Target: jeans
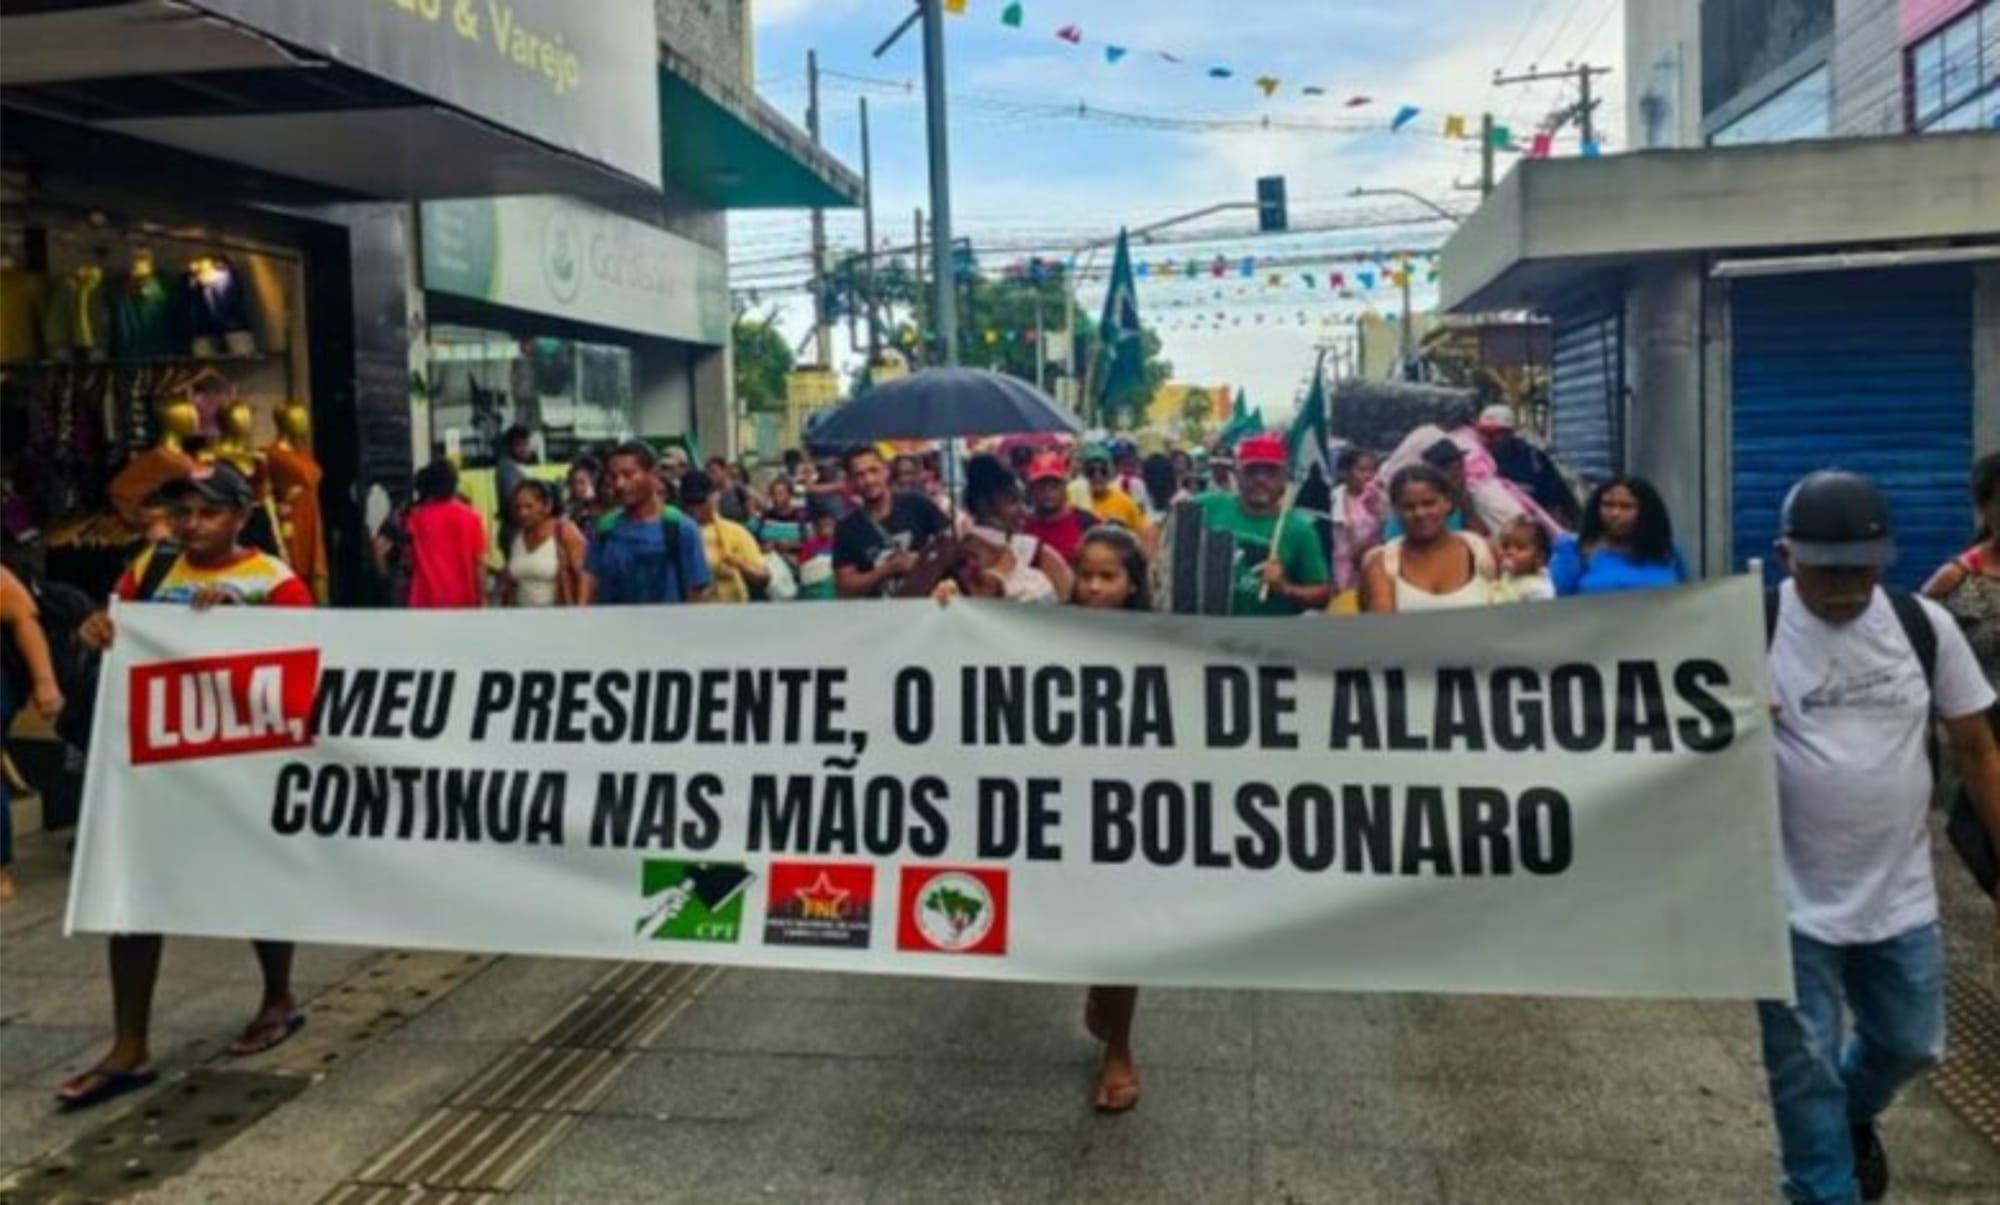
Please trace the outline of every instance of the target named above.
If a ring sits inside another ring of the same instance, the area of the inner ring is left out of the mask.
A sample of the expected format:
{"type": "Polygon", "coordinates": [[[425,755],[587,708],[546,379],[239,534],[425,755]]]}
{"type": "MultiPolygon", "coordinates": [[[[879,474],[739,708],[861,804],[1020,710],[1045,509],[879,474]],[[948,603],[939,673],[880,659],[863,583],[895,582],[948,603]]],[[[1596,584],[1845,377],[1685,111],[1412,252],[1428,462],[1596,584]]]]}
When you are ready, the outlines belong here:
{"type": "Polygon", "coordinates": [[[1797,1003],[1766,1001],[1758,1003],[1763,1058],[1780,1142],[1786,1200],[1807,1205],[1851,1205],[1859,1201],[1849,1127],[1876,1119],[1903,1085],[1937,1065],[1944,1051],[1943,948],[1936,922],[1880,942],[1847,946],[1829,945],[1793,931],[1791,944],[1797,1003]],[[1843,1003],[1854,1018],[1854,1034],[1843,1043],[1843,1003]]]}

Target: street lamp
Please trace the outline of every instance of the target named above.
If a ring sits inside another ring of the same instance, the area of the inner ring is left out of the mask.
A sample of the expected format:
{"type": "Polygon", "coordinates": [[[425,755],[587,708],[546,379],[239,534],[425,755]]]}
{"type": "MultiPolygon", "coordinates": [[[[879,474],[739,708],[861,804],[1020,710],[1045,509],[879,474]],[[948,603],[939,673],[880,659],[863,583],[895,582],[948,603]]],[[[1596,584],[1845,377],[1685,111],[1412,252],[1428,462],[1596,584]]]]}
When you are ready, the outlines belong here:
{"type": "Polygon", "coordinates": [[[1414,191],[1396,187],[1378,188],[1356,187],[1348,195],[1355,198],[1371,196],[1397,196],[1415,201],[1438,215],[1442,219],[1456,224],[1463,220],[1464,215],[1450,210],[1436,202],[1414,191]]]}
{"type": "MultiPolygon", "coordinates": [[[[1399,346],[1403,375],[1408,380],[1415,363],[1415,348],[1413,316],[1411,312],[1411,289],[1409,272],[1401,271],[1401,316],[1399,346]]],[[[1357,187],[1347,194],[1351,197],[1382,196],[1396,196],[1412,200],[1434,212],[1444,220],[1456,224],[1463,220],[1462,215],[1456,214],[1434,201],[1414,191],[1396,187],[1380,188],[1357,187]]]]}

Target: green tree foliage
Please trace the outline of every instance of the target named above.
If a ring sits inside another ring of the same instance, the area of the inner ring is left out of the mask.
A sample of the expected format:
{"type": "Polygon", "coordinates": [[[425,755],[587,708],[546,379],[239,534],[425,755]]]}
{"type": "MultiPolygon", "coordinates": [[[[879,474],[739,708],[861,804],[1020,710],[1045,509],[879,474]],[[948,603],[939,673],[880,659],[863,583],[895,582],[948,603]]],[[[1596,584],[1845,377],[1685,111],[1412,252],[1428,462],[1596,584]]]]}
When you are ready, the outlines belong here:
{"type": "Polygon", "coordinates": [[[732,329],[735,397],[745,412],[782,411],[786,403],[786,376],[794,368],[794,356],[784,337],[768,319],[737,317],[732,329]]]}

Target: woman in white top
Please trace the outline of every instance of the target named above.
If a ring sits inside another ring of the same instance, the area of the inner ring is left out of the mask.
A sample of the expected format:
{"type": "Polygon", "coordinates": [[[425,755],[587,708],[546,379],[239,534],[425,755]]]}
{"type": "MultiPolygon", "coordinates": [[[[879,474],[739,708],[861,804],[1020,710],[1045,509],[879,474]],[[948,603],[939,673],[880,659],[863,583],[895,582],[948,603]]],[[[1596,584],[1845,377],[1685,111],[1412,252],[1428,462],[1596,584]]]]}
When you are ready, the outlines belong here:
{"type": "Polygon", "coordinates": [[[517,485],[510,503],[515,523],[502,588],[504,605],[523,607],[571,606],[578,602],[586,550],[584,536],[561,514],[559,494],[550,482],[530,478],[517,485]]]}
{"type": "Polygon", "coordinates": [[[1448,530],[1455,495],[1449,480],[1435,468],[1421,462],[1398,471],[1390,483],[1389,498],[1402,523],[1404,535],[1369,552],[1363,564],[1363,606],[1370,612],[1421,612],[1489,605],[1496,564],[1490,547],[1480,535],[1448,530]]]}

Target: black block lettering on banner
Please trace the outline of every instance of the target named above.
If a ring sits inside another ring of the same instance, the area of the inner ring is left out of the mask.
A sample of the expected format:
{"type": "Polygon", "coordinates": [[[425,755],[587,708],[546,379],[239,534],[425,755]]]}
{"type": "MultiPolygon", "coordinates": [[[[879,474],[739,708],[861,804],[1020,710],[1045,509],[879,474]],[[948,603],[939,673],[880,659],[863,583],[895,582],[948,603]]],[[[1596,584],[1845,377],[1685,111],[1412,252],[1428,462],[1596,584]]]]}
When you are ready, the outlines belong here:
{"type": "Polygon", "coordinates": [[[1618,752],[1635,752],[1643,742],[1652,752],[1671,752],[1674,745],[1658,664],[1650,661],[1620,661],[1617,666],[1617,721],[1613,748],[1618,752]]]}
{"type": "Polygon", "coordinates": [[[1719,752],[1729,747],[1735,739],[1735,720],[1729,708],[1711,692],[1715,689],[1727,686],[1730,680],[1726,668],[1713,660],[1691,660],[1678,665],[1675,674],[1675,691],[1684,703],[1698,713],[1699,719],[1682,719],[1678,727],[1681,743],[1691,751],[1703,753],[1719,752]]]}

